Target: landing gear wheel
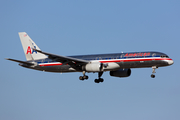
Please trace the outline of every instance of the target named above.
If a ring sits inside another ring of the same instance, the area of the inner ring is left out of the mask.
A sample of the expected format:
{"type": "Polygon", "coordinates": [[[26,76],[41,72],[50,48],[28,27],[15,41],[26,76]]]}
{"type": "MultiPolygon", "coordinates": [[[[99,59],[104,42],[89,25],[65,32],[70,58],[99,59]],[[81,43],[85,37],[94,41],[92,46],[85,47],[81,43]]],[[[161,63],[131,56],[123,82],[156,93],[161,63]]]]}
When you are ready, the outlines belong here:
{"type": "Polygon", "coordinates": [[[86,81],[89,77],[85,75],[84,74],[83,79],[86,79],[86,81]]]}
{"type": "Polygon", "coordinates": [[[151,74],[151,78],[155,78],[155,75],[153,74],[151,74]]]}
{"type": "Polygon", "coordinates": [[[101,78],[97,79],[95,79],[94,82],[96,83],[103,82],[105,80],[101,78]]]}
{"type": "Polygon", "coordinates": [[[83,76],[80,76],[79,78],[80,80],[84,80],[83,76]]]}
{"type": "Polygon", "coordinates": [[[99,83],[100,82],[99,79],[95,79],[94,81],[95,83],[99,83]]]}
{"type": "Polygon", "coordinates": [[[102,82],[104,81],[104,79],[100,78],[99,77],[99,81],[102,82]]]}

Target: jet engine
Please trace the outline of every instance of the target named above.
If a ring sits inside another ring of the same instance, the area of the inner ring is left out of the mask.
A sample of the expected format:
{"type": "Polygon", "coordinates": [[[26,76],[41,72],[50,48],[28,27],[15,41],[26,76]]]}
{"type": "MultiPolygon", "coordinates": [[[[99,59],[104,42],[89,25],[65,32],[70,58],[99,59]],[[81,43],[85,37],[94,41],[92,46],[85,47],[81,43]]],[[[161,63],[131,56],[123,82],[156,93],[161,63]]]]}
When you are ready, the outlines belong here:
{"type": "Polygon", "coordinates": [[[116,63],[106,63],[96,62],[93,62],[89,63],[83,66],[82,69],[83,71],[90,72],[97,72],[108,71],[113,70],[117,70],[121,67],[116,63]]]}
{"type": "Polygon", "coordinates": [[[83,70],[87,72],[99,72],[103,71],[103,69],[104,65],[102,63],[98,62],[91,62],[93,63],[89,63],[82,67],[82,71],[83,70]]]}
{"type": "Polygon", "coordinates": [[[131,69],[121,69],[114,71],[110,71],[110,75],[116,77],[129,77],[131,74],[131,69]]]}

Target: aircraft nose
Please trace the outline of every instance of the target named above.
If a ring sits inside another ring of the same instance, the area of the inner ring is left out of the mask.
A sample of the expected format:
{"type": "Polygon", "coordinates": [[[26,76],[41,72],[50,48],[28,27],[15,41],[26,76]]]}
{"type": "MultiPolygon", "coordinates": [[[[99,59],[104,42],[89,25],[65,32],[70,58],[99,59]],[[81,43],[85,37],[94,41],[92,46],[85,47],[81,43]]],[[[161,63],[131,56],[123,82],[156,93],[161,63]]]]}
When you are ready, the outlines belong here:
{"type": "Polygon", "coordinates": [[[171,59],[172,60],[168,60],[168,64],[171,65],[175,62],[171,59]]]}

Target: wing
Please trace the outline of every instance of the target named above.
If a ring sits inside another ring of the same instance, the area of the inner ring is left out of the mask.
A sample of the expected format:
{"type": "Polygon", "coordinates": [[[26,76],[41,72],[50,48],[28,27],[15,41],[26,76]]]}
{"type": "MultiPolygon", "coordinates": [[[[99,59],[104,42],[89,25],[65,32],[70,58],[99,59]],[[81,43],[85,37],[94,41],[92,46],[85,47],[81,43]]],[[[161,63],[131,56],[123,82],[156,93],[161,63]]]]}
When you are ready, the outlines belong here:
{"type": "Polygon", "coordinates": [[[40,53],[47,55],[48,57],[49,58],[55,61],[60,62],[64,64],[74,65],[75,64],[85,64],[89,63],[89,61],[75,58],[71,57],[57,55],[45,52],[43,52],[43,51],[32,48],[34,50],[40,53]]]}
{"type": "Polygon", "coordinates": [[[8,58],[5,59],[8,60],[16,62],[21,63],[28,65],[33,65],[35,64],[24,61],[17,60],[8,58]]]}

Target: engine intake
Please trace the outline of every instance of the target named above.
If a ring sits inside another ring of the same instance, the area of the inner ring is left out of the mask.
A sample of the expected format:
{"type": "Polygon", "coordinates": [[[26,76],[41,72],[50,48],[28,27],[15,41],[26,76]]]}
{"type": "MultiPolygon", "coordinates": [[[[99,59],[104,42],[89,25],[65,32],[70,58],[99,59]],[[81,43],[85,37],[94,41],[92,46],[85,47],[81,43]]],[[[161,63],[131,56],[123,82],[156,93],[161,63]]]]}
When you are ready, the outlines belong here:
{"type": "Polygon", "coordinates": [[[129,77],[131,74],[131,69],[121,69],[114,71],[110,71],[110,75],[116,77],[129,77]]]}

